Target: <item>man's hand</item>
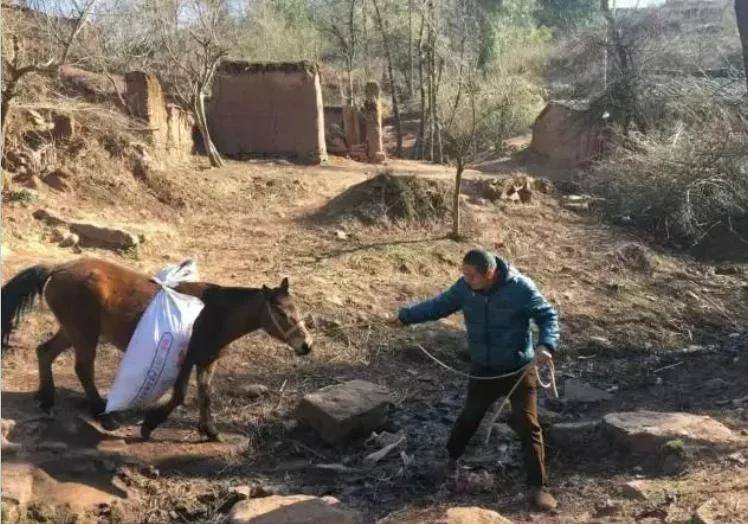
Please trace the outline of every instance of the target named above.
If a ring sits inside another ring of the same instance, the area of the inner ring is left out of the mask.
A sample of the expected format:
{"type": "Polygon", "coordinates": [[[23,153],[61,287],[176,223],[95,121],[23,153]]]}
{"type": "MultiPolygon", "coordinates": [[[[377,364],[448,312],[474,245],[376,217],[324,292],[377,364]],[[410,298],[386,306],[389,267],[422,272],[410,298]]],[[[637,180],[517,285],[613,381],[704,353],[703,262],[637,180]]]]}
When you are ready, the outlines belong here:
{"type": "Polygon", "coordinates": [[[553,358],[552,353],[546,346],[542,345],[537,345],[535,352],[536,352],[535,363],[538,367],[542,367],[546,365],[551,362],[553,358]]]}

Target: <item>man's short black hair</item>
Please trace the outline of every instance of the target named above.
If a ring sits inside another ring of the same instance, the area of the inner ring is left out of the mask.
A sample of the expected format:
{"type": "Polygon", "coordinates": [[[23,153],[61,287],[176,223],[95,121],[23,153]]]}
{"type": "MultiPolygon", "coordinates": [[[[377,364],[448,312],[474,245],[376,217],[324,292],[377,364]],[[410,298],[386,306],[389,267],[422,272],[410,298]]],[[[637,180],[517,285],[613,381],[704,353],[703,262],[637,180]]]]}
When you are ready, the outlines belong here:
{"type": "Polygon", "coordinates": [[[475,268],[483,275],[497,268],[496,256],[484,249],[472,249],[463,257],[463,263],[471,266],[475,268]]]}

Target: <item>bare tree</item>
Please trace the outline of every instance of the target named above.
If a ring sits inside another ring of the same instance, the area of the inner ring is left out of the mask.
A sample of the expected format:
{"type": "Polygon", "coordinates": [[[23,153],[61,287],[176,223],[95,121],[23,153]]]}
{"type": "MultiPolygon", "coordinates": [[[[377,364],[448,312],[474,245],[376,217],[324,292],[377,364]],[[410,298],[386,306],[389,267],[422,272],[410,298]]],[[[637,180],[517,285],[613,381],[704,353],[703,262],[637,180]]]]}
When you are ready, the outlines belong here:
{"type": "Polygon", "coordinates": [[[735,0],[735,9],[737,24],[741,40],[745,75],[746,79],[746,85],[748,90],[748,2],[745,0],[735,0]]]}
{"type": "Polygon", "coordinates": [[[205,150],[213,167],[220,167],[225,164],[210,135],[205,110],[205,100],[210,94],[214,77],[221,61],[227,56],[232,25],[229,16],[229,0],[157,0],[149,4],[153,19],[161,58],[152,63],[181,104],[192,112],[201,135],[205,150]]]}
{"type": "Polygon", "coordinates": [[[318,9],[318,22],[325,32],[333,38],[345,60],[347,91],[344,98],[349,106],[355,103],[353,73],[355,69],[359,42],[358,33],[363,26],[363,21],[357,19],[357,8],[360,7],[362,20],[363,18],[364,0],[329,0],[324,5],[325,9],[318,9]]]}
{"type": "Polygon", "coordinates": [[[16,27],[8,27],[8,21],[4,20],[3,29],[2,67],[2,93],[0,99],[0,158],[3,152],[8,114],[25,80],[32,74],[51,76],[57,75],[60,67],[68,62],[74,45],[91,14],[97,0],[71,0],[72,13],[55,13],[51,6],[43,2],[35,9],[24,7],[9,7],[9,9],[18,9],[17,18],[12,22],[18,22],[16,27]],[[34,31],[41,42],[34,45],[24,40],[26,31],[34,31]]]}
{"type": "Polygon", "coordinates": [[[402,153],[403,137],[396,81],[394,75],[393,60],[389,33],[388,31],[380,9],[379,0],[372,0],[374,6],[377,23],[382,37],[386,60],[394,115],[397,145],[396,146],[396,155],[401,157],[402,153]]]}

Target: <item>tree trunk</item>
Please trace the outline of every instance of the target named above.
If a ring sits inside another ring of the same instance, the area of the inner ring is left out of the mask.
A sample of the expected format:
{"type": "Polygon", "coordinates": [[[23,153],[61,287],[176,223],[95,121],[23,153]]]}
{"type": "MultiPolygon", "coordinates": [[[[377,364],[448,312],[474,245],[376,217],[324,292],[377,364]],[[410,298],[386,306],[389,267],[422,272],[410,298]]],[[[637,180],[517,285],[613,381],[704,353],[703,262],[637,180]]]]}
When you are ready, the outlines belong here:
{"type": "Polygon", "coordinates": [[[458,240],[461,238],[460,215],[460,198],[462,178],[464,167],[464,160],[460,155],[457,159],[455,178],[455,186],[453,198],[452,219],[452,232],[451,236],[453,240],[458,240]]]}
{"type": "Polygon", "coordinates": [[[195,115],[196,122],[200,131],[204,147],[212,167],[224,167],[223,159],[215,146],[209,132],[205,111],[204,98],[205,96],[201,89],[195,97],[193,111],[195,115]]]}
{"type": "Polygon", "coordinates": [[[413,0],[409,0],[408,13],[408,78],[407,80],[410,100],[414,99],[414,71],[413,48],[413,0]]]}
{"type": "MultiPolygon", "coordinates": [[[[435,112],[435,116],[436,146],[436,162],[440,164],[444,162],[443,152],[442,129],[439,117],[438,112],[435,112]]],[[[443,70],[444,62],[440,60],[439,69],[435,86],[435,93],[434,97],[435,101],[438,100],[438,94],[443,70]]]]}
{"type": "Polygon", "coordinates": [[[746,80],[747,95],[748,93],[748,2],[745,0],[735,0],[735,7],[736,19],[741,41],[744,66],[744,72],[746,80]]]}
{"type": "Polygon", "coordinates": [[[403,139],[400,113],[399,109],[397,89],[393,71],[394,71],[389,39],[380,10],[378,0],[373,0],[378,25],[382,36],[387,64],[387,68],[389,79],[395,124],[396,138],[396,156],[402,157],[402,149],[403,139]]]}
{"type": "Polygon", "coordinates": [[[353,70],[355,59],[356,46],[355,27],[355,10],[356,0],[351,0],[348,21],[348,28],[349,36],[348,41],[347,64],[348,95],[347,100],[348,105],[353,106],[355,102],[354,96],[353,75],[353,70]]]}
{"type": "Polygon", "coordinates": [[[426,94],[423,64],[424,55],[423,52],[423,40],[424,22],[425,14],[422,13],[417,43],[418,61],[419,92],[420,98],[419,130],[416,142],[416,153],[415,155],[417,159],[423,159],[424,155],[425,128],[426,116],[426,94]]]}

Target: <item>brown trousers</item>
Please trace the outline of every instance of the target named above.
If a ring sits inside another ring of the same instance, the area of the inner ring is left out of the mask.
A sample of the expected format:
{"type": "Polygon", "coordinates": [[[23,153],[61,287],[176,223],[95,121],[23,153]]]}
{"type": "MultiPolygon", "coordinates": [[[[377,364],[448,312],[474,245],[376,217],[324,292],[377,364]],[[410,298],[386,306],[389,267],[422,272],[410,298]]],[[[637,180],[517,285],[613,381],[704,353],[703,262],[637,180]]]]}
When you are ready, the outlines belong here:
{"type": "MultiPolygon", "coordinates": [[[[512,414],[509,424],[521,440],[528,485],[540,488],[546,484],[545,453],[542,433],[537,414],[537,376],[531,369],[524,377],[511,396],[512,414]]],[[[487,410],[498,398],[506,395],[518,379],[518,375],[492,380],[483,380],[469,379],[467,397],[463,410],[453,428],[447,444],[447,448],[450,458],[457,459],[462,455],[469,441],[477,430],[487,410]]],[[[478,376],[493,374],[486,370],[474,368],[471,374],[478,376]]]]}

